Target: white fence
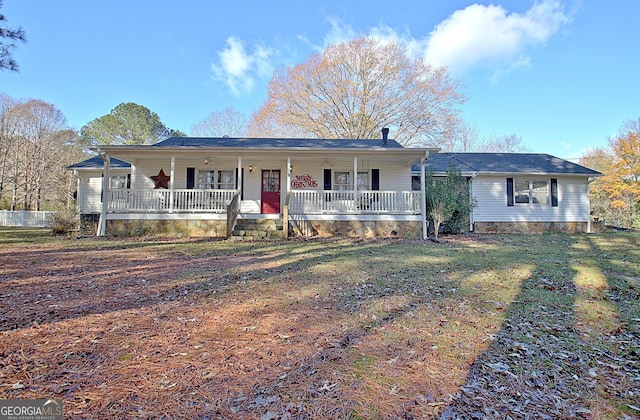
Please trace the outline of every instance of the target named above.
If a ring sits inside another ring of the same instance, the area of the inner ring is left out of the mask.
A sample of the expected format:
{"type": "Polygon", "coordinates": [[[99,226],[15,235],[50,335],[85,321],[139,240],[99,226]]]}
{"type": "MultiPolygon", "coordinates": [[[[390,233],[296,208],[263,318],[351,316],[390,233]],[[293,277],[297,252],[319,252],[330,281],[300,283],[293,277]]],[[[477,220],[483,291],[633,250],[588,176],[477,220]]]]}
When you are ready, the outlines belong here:
{"type": "Polygon", "coordinates": [[[51,216],[57,212],[49,211],[28,211],[22,210],[18,211],[0,210],[0,227],[51,227],[51,216]]]}

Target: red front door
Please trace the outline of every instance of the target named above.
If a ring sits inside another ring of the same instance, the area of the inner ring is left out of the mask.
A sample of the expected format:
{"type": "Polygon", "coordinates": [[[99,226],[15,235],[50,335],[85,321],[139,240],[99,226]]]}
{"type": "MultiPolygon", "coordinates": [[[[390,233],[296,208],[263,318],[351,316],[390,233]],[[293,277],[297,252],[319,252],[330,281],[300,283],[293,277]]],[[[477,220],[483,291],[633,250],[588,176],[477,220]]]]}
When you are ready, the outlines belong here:
{"type": "Polygon", "coordinates": [[[262,175],[261,212],[264,214],[280,214],[280,170],[262,170],[262,175]]]}

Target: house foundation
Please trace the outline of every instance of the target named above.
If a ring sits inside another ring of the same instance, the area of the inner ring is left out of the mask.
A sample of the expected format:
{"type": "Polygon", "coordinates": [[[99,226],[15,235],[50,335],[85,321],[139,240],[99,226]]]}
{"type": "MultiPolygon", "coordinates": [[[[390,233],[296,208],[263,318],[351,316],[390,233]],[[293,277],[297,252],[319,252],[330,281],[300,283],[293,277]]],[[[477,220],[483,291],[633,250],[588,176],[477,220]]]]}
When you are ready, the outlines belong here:
{"type": "Polygon", "coordinates": [[[342,236],[360,238],[422,238],[422,226],[421,222],[415,221],[403,221],[381,220],[364,221],[356,220],[308,220],[300,221],[292,220],[290,223],[290,235],[296,237],[312,236],[329,237],[342,236]]]}
{"type": "Polygon", "coordinates": [[[226,221],[218,220],[173,220],[135,219],[133,220],[107,220],[106,232],[108,236],[121,236],[125,237],[146,236],[190,237],[204,237],[225,238],[227,233],[226,221]]]}
{"type": "MultiPolygon", "coordinates": [[[[333,237],[374,238],[422,238],[422,224],[417,221],[373,220],[369,221],[351,220],[289,220],[289,237],[333,237]]],[[[226,238],[226,222],[222,220],[188,220],[170,219],[166,220],[144,219],[117,219],[107,221],[106,228],[108,236],[134,237],[139,236],[194,237],[203,237],[226,238]]],[[[252,238],[275,239],[271,231],[261,236],[256,232],[252,238]]]]}
{"type": "Polygon", "coordinates": [[[588,222],[474,222],[474,233],[543,233],[547,232],[564,233],[588,233],[588,222]]]}

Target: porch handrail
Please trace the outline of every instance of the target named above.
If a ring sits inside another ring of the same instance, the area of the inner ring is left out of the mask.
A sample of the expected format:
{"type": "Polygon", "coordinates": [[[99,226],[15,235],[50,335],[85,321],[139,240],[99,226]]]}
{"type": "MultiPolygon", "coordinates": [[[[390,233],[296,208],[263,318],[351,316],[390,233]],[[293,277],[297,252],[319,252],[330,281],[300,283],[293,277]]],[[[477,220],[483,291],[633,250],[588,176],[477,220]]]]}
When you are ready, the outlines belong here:
{"type": "Polygon", "coordinates": [[[288,229],[289,209],[291,198],[291,192],[289,191],[286,195],[285,200],[282,217],[283,221],[283,239],[286,241],[288,238],[288,229]]]}
{"type": "Polygon", "coordinates": [[[231,236],[233,228],[234,227],[240,212],[240,190],[236,190],[231,201],[227,206],[227,237],[231,236]]]}
{"type": "Polygon", "coordinates": [[[355,214],[419,214],[421,210],[420,201],[420,191],[403,191],[345,190],[341,191],[327,190],[323,191],[309,190],[292,190],[289,208],[289,212],[293,214],[310,213],[355,214]]]}
{"type": "Polygon", "coordinates": [[[173,191],[173,203],[171,203],[171,190],[157,189],[155,190],[109,190],[108,212],[113,213],[140,212],[201,212],[224,213],[237,190],[177,189],[173,191]]]}

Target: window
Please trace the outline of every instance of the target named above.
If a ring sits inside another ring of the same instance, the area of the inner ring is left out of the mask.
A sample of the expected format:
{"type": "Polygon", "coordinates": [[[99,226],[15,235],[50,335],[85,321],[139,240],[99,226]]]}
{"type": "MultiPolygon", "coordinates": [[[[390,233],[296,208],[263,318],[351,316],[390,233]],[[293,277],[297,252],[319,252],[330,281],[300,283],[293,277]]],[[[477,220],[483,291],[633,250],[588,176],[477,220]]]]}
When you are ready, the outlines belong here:
{"type": "Polygon", "coordinates": [[[110,189],[114,190],[115,189],[127,189],[128,187],[128,175],[124,174],[126,175],[114,175],[110,176],[110,189]]]}
{"type": "Polygon", "coordinates": [[[203,189],[235,189],[235,172],[232,170],[200,170],[198,173],[198,188],[203,189]]]}
{"type": "Polygon", "coordinates": [[[414,191],[420,191],[421,189],[421,179],[419,175],[412,175],[411,180],[411,190],[414,191]]]}
{"type": "Polygon", "coordinates": [[[334,174],[334,189],[341,191],[347,191],[352,189],[351,175],[350,172],[337,172],[337,170],[334,174]]]}
{"type": "Polygon", "coordinates": [[[514,200],[516,204],[549,204],[549,189],[547,180],[523,179],[514,179],[514,200]]]}
{"type": "Polygon", "coordinates": [[[235,179],[233,170],[222,170],[218,172],[218,189],[235,189],[235,179]]]}
{"type": "Polygon", "coordinates": [[[369,184],[370,186],[369,179],[369,173],[367,172],[358,172],[357,175],[357,188],[359,191],[368,190],[370,189],[369,184]]]}
{"type": "Polygon", "coordinates": [[[215,171],[211,170],[212,171],[206,171],[200,170],[202,171],[198,171],[198,188],[203,189],[215,189],[215,171]]]}

